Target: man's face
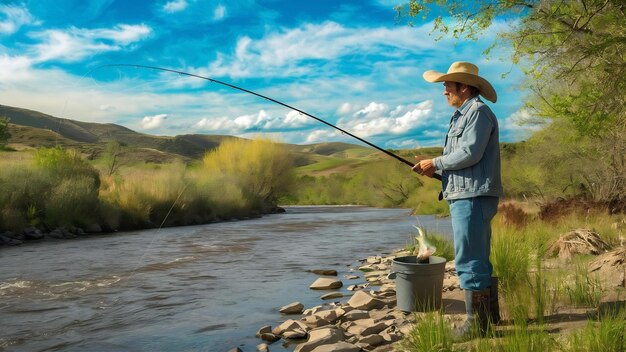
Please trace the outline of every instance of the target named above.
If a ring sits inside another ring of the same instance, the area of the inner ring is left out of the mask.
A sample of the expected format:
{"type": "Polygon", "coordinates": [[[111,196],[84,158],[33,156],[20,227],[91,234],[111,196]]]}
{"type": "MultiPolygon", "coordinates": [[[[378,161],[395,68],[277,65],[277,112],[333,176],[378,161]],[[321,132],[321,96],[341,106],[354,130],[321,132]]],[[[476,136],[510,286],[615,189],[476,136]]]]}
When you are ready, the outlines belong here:
{"type": "Polygon", "coordinates": [[[463,85],[455,82],[445,81],[444,84],[444,95],[446,96],[448,104],[453,107],[458,108],[462,105],[465,99],[460,96],[464,93],[461,92],[463,85]]]}

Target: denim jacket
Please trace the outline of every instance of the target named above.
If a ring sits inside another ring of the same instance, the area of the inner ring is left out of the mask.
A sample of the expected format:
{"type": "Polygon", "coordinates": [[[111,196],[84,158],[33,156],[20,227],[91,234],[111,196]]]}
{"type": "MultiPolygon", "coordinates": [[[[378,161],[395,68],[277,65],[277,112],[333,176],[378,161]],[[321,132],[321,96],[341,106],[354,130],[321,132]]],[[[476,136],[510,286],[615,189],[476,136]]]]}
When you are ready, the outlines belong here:
{"type": "Polygon", "coordinates": [[[434,158],[433,162],[438,173],[442,173],[442,182],[443,197],[447,200],[460,199],[481,196],[491,196],[500,197],[504,194],[501,181],[498,122],[491,109],[476,96],[465,101],[452,117],[446,138],[444,150],[442,156],[434,158]]]}

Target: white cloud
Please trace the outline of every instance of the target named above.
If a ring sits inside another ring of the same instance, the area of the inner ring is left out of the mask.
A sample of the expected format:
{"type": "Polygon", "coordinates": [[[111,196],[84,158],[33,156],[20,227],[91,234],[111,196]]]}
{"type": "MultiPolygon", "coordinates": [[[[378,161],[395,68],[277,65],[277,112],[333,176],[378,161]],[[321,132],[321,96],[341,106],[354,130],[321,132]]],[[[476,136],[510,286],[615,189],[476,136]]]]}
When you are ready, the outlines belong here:
{"type": "Polygon", "coordinates": [[[66,61],[70,62],[79,60],[99,52],[116,51],[122,49],[122,47],[144,39],[151,33],[151,28],[145,25],[130,25],[120,24],[111,29],[85,29],[73,27],[68,30],[64,30],[52,29],[30,34],[32,38],[42,41],[32,47],[32,51],[35,61],[40,62],[54,60],[66,61]]]}
{"type": "Polygon", "coordinates": [[[213,19],[217,21],[221,20],[226,17],[226,12],[227,14],[226,7],[222,5],[218,5],[215,9],[214,12],[213,19]]]}
{"type": "Polygon", "coordinates": [[[327,141],[331,140],[337,137],[339,133],[333,130],[315,130],[310,133],[309,134],[306,139],[306,143],[313,143],[327,141]]]}
{"type": "Polygon", "coordinates": [[[12,82],[18,82],[33,79],[33,73],[31,70],[32,60],[25,56],[10,56],[6,54],[0,54],[0,85],[12,82]]]}
{"type": "Polygon", "coordinates": [[[139,124],[142,129],[151,130],[157,129],[163,126],[164,120],[169,116],[166,114],[158,114],[160,115],[149,116],[145,116],[139,123],[139,124]]]}
{"type": "Polygon", "coordinates": [[[428,119],[432,116],[433,106],[433,101],[427,100],[418,104],[400,105],[392,109],[385,104],[372,102],[349,117],[340,119],[341,127],[361,137],[391,134],[396,135],[400,135],[408,133],[428,123],[428,119]]]}
{"type": "Polygon", "coordinates": [[[203,130],[227,132],[232,133],[239,133],[253,131],[268,132],[280,130],[288,130],[300,128],[314,123],[313,119],[296,111],[292,110],[287,113],[283,116],[275,116],[268,114],[265,110],[261,110],[255,114],[245,114],[232,118],[224,116],[215,118],[203,118],[195,124],[195,128],[203,130]]]}
{"type": "Polygon", "coordinates": [[[28,9],[22,6],[0,5],[0,34],[7,35],[13,34],[19,30],[22,26],[32,24],[36,24],[38,23],[28,10],[28,9]]]}
{"type": "MultiPolygon", "coordinates": [[[[426,36],[430,27],[411,28],[404,26],[389,28],[380,27],[372,28],[349,28],[335,22],[326,22],[319,24],[306,24],[300,27],[291,29],[281,29],[269,33],[261,39],[254,40],[247,36],[239,38],[233,55],[219,53],[217,59],[208,66],[210,74],[216,76],[246,77],[251,76],[298,76],[311,73],[315,66],[302,64],[306,60],[333,60],[343,56],[360,55],[366,52],[371,55],[381,55],[387,57],[397,57],[411,53],[418,54],[437,45],[434,40],[415,40],[416,37],[426,36]]],[[[442,40],[437,44],[441,45],[446,40],[442,40]]]]}
{"type": "Polygon", "coordinates": [[[163,7],[163,10],[169,13],[174,13],[182,11],[186,9],[188,5],[187,1],[185,0],[173,0],[175,1],[170,1],[166,3],[163,7]]]}
{"type": "Polygon", "coordinates": [[[518,140],[527,138],[532,134],[545,127],[547,120],[541,120],[534,116],[532,114],[530,110],[522,108],[503,119],[499,120],[501,134],[507,139],[514,140],[518,140]]]}

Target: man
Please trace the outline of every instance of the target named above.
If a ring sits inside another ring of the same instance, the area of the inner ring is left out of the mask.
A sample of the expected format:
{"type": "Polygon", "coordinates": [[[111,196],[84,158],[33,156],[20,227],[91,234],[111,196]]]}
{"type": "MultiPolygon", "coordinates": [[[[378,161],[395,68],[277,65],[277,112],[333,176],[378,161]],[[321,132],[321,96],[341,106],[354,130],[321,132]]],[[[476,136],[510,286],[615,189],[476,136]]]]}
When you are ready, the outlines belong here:
{"type": "Polygon", "coordinates": [[[428,70],[422,75],[427,82],[443,82],[445,95],[449,105],[457,109],[451,119],[442,155],[436,158],[420,160],[412,169],[418,173],[430,177],[436,172],[442,174],[442,195],[449,204],[452,222],[455,252],[455,264],[461,288],[465,290],[465,301],[468,320],[458,333],[463,335],[469,332],[475,322],[481,334],[485,334],[490,320],[496,322],[500,319],[497,298],[497,282],[492,283],[492,266],[489,260],[491,235],[491,220],[496,215],[499,198],[503,195],[500,172],[500,163],[498,123],[493,111],[479,98],[479,94],[495,104],[498,96],[491,84],[485,79],[478,75],[478,67],[468,62],[454,62],[446,74],[428,70]]]}

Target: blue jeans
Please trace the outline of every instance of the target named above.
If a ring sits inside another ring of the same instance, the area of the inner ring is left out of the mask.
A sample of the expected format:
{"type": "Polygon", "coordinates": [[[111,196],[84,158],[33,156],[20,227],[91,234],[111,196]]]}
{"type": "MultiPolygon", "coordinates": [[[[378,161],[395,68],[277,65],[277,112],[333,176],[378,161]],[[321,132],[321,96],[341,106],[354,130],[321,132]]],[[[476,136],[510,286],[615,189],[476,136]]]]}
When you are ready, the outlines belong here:
{"type": "Polygon", "coordinates": [[[491,279],[493,268],[489,260],[491,239],[491,220],[496,215],[499,197],[481,196],[471,198],[451,200],[449,202],[453,231],[455,254],[455,264],[461,288],[467,290],[482,290],[488,288],[491,284],[491,279]]]}

